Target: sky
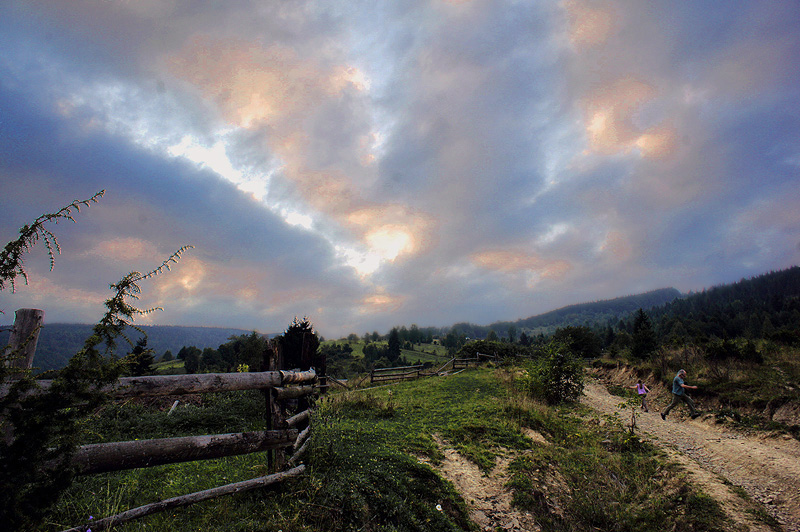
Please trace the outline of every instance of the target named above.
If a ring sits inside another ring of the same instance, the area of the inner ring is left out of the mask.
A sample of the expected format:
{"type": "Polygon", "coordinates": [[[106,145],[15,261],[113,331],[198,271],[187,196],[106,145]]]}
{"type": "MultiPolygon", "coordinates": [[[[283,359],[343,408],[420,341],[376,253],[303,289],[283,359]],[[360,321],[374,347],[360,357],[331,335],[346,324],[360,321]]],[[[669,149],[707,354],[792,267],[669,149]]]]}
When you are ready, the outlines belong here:
{"type": "Polygon", "coordinates": [[[102,316],[110,285],[131,271],[149,272],[182,246],[192,245],[170,272],[143,282],[139,308],[163,307],[137,320],[141,324],[235,327],[267,333],[284,331],[295,316],[306,316],[327,339],[416,323],[421,327],[520,319],[569,305],[673,287],[687,293],[800,264],[800,3],[795,1],[531,0],[404,0],[179,2],[175,0],[6,0],[0,4],[0,235],[3,245],[37,217],[105,190],[104,197],[69,221],[50,226],[62,249],[53,269],[41,244],[24,258],[30,282],[0,292],[0,325],[10,324],[17,308],[44,308],[46,322],[93,323],[102,316]]]}

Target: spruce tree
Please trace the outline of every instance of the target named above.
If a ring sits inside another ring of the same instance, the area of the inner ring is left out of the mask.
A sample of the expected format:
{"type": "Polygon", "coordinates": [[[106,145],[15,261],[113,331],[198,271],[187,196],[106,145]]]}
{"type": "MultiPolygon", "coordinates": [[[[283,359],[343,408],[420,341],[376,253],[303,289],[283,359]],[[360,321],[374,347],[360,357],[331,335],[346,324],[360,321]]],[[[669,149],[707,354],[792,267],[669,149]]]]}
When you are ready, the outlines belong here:
{"type": "Polygon", "coordinates": [[[401,353],[400,336],[397,328],[393,328],[390,332],[388,340],[388,346],[387,357],[390,362],[394,363],[400,359],[401,353]]]}
{"type": "Polygon", "coordinates": [[[633,333],[633,338],[631,350],[631,354],[636,358],[644,358],[654,351],[657,346],[657,340],[649,316],[640,307],[634,318],[633,333]]]}

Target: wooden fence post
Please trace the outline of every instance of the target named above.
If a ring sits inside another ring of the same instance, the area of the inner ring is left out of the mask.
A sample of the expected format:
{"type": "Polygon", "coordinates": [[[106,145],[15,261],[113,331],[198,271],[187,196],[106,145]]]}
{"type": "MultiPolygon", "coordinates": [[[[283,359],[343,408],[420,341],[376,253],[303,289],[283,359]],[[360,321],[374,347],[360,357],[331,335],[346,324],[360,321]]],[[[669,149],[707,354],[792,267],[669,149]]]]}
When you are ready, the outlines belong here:
{"type": "MultiPolygon", "coordinates": [[[[0,353],[14,355],[5,362],[9,368],[18,368],[22,370],[31,370],[38,340],[39,333],[44,319],[44,311],[39,309],[18,309],[15,314],[15,321],[9,337],[7,351],[0,349],[0,353]]],[[[3,441],[9,446],[14,440],[13,424],[5,424],[2,434],[3,441]]],[[[12,370],[10,376],[11,381],[17,377],[12,370]]]]}
{"type": "Polygon", "coordinates": [[[10,334],[8,347],[11,353],[17,351],[18,356],[9,361],[8,366],[11,367],[25,369],[31,369],[38,341],[39,334],[44,318],[44,311],[39,309],[18,309],[15,314],[15,319],[13,327],[10,334]]]}
{"type": "MultiPolygon", "coordinates": [[[[274,404],[273,396],[270,389],[264,390],[266,413],[265,411],[266,423],[267,430],[274,430],[277,428],[273,414],[274,404]]],[[[277,340],[270,340],[266,363],[267,371],[277,371],[279,364],[279,345],[277,340]]],[[[271,474],[276,471],[275,462],[276,450],[269,450],[267,453],[267,464],[268,470],[271,474]]]]}

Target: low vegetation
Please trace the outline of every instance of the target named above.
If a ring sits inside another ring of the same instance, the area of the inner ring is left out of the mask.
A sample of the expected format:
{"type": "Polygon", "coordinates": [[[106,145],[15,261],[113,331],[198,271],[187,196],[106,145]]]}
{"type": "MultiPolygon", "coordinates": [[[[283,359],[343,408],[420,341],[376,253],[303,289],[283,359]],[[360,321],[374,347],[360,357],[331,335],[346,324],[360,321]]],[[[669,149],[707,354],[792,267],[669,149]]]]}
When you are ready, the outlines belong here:
{"type": "MultiPolygon", "coordinates": [[[[423,379],[387,387],[329,394],[320,400],[314,420],[314,442],[306,474],[278,488],[237,495],[154,516],[114,529],[119,531],[212,529],[225,531],[266,530],[301,531],[372,530],[474,530],[462,497],[435,470],[444,457],[437,438],[490,473],[499,455],[514,456],[511,481],[515,505],[532,513],[545,530],[640,530],[645,529],[724,530],[724,518],[716,504],[693,486],[652,447],[627,431],[617,419],[602,417],[570,402],[551,407],[529,396],[529,378],[519,365],[468,370],[455,376],[423,379]],[[535,442],[525,434],[528,429],[543,434],[548,443],[535,442]]],[[[252,477],[265,472],[266,456],[257,455],[166,466],[80,478],[61,500],[44,530],[56,530],[87,522],[90,516],[102,516],[160,499],[252,477]]],[[[92,441],[181,435],[190,433],[256,429],[263,426],[263,404],[259,393],[214,394],[201,402],[181,406],[168,416],[167,405],[128,403],[110,405],[88,420],[92,441]]]]}
{"type": "Polygon", "coordinates": [[[677,369],[684,368],[691,372],[690,377],[691,383],[698,386],[698,390],[692,390],[692,396],[699,400],[723,422],[744,427],[786,432],[800,439],[800,420],[795,416],[775,416],[783,406],[800,405],[800,359],[797,348],[778,344],[768,340],[753,341],[740,339],[735,341],[730,340],[719,343],[731,349],[730,353],[753,353],[757,355],[716,357],[708,355],[713,352],[693,344],[678,346],[661,346],[650,358],[642,360],[618,355],[614,357],[605,356],[592,362],[595,367],[616,367],[621,363],[630,366],[641,376],[668,386],[677,369]]]}

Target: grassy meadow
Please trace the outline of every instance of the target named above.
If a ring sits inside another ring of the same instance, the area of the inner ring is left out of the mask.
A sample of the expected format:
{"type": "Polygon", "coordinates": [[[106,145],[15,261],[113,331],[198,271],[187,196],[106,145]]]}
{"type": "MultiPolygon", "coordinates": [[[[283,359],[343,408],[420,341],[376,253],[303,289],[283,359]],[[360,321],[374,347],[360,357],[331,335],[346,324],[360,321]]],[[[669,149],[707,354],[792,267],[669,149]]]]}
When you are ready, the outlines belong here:
{"type": "MultiPolygon", "coordinates": [[[[524,371],[515,367],[483,367],[448,377],[427,378],[378,388],[330,393],[319,400],[313,422],[313,444],[304,475],[278,486],[230,496],[151,516],[114,529],[120,531],[206,530],[225,531],[279,530],[301,532],[352,530],[443,531],[474,530],[461,496],[433,469],[444,457],[434,435],[489,473],[500,454],[513,458],[510,481],[516,506],[530,511],[545,530],[690,530],[724,530],[725,524],[717,503],[689,484],[682,473],[654,448],[623,428],[619,419],[602,417],[577,405],[550,408],[529,398],[519,387],[524,371]],[[549,444],[536,442],[525,435],[526,428],[539,432],[549,444]],[[553,500],[561,510],[553,511],[553,500]]],[[[266,474],[266,452],[250,455],[81,477],[58,504],[43,530],[61,530],[150,502],[266,474]]],[[[208,395],[185,402],[167,416],[171,401],[143,403],[135,400],[108,406],[87,421],[88,442],[255,430],[264,428],[264,400],[258,391],[208,395]]]]}

